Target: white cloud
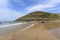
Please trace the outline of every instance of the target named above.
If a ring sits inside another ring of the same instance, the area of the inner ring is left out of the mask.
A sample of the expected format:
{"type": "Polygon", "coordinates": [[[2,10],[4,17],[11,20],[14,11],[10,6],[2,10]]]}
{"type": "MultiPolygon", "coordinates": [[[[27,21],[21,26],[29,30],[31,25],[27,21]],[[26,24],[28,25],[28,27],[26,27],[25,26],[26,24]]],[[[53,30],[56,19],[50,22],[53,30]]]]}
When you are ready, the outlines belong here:
{"type": "Polygon", "coordinates": [[[22,16],[21,13],[21,12],[14,10],[10,9],[8,6],[8,1],[10,0],[0,0],[0,21],[5,21],[6,20],[7,21],[14,20],[20,16],[22,16]]]}
{"type": "Polygon", "coordinates": [[[12,10],[7,7],[3,7],[5,8],[1,8],[0,11],[0,20],[3,20],[1,21],[5,20],[10,21],[10,20],[14,20],[19,17],[22,16],[21,12],[20,11],[12,10]]]}
{"type": "Polygon", "coordinates": [[[39,2],[39,4],[27,7],[26,9],[28,12],[35,11],[43,10],[47,8],[50,8],[48,9],[53,8],[56,6],[56,5],[60,3],[60,0],[46,0],[44,4],[40,4],[39,2]]]}
{"type": "Polygon", "coordinates": [[[7,5],[8,1],[9,0],[0,0],[0,4],[1,6],[4,5],[2,6],[7,5]]]}
{"type": "Polygon", "coordinates": [[[20,14],[22,13],[14,10],[13,10],[5,8],[5,9],[0,10],[0,20],[10,20],[8,21],[13,20],[14,20],[19,17],[21,16],[19,15],[23,16],[20,14]]]}

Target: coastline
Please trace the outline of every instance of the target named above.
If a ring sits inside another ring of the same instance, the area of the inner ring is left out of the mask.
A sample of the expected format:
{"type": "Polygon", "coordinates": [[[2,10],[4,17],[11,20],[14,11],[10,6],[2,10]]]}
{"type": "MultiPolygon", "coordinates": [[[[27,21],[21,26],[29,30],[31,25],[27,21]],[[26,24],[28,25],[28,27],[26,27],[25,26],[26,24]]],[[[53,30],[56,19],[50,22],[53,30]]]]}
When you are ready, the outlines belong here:
{"type": "Polygon", "coordinates": [[[32,25],[29,23],[15,23],[17,24],[13,24],[0,26],[0,37],[3,33],[4,36],[6,33],[9,33],[14,30],[18,29],[22,29],[26,27],[27,26],[32,25]]]}

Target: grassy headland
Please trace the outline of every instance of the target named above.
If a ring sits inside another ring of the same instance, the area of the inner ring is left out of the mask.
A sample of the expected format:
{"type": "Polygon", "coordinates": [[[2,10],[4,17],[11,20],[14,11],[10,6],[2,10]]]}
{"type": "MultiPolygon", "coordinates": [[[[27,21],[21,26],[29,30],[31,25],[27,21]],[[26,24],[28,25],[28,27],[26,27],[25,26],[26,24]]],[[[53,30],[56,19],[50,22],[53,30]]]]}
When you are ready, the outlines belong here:
{"type": "Polygon", "coordinates": [[[48,20],[53,20],[60,19],[60,18],[59,14],[50,13],[48,12],[36,11],[37,12],[33,12],[21,17],[15,20],[16,21],[35,21],[48,20]]]}

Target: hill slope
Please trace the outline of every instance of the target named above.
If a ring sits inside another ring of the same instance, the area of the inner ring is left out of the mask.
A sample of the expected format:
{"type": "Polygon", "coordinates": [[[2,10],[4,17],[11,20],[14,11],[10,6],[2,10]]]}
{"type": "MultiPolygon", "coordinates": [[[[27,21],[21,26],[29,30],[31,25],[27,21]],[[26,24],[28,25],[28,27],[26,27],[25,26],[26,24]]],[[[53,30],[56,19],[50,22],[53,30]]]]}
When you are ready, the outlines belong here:
{"type": "Polygon", "coordinates": [[[52,13],[45,12],[39,11],[35,11],[37,12],[33,12],[26,15],[15,20],[18,21],[27,20],[25,21],[33,20],[37,20],[41,19],[39,20],[43,19],[54,20],[59,18],[59,15],[52,13]]]}

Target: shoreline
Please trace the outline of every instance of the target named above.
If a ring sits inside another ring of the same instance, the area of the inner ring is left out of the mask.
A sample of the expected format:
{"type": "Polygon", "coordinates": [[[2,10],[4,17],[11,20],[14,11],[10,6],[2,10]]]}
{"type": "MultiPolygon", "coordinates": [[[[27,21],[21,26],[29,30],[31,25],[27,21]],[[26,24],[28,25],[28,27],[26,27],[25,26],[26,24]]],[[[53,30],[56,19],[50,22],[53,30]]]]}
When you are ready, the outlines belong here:
{"type": "Polygon", "coordinates": [[[4,25],[7,27],[0,27],[0,35],[3,34],[4,35],[13,31],[19,29],[20,30],[32,24],[30,23],[22,23],[24,24],[17,23],[19,24],[14,25],[16,24],[10,25],[4,25]]]}

